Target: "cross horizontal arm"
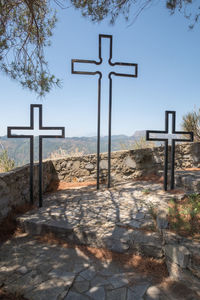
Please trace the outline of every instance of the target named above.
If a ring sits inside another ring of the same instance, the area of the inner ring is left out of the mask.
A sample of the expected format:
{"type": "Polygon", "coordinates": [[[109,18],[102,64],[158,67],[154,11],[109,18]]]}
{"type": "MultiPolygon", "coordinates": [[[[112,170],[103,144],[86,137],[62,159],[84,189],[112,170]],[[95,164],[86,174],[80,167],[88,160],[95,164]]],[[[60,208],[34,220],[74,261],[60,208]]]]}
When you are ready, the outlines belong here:
{"type": "Polygon", "coordinates": [[[132,75],[130,72],[130,74],[118,72],[113,72],[113,71],[109,73],[109,79],[111,75],[113,75],[123,77],[128,77],[137,78],[138,76],[138,65],[134,63],[123,63],[121,62],[111,63],[109,59],[109,63],[112,67],[117,66],[135,67],[134,68],[134,72],[132,75]]]}
{"type": "Polygon", "coordinates": [[[152,131],[148,130],[146,132],[146,140],[153,141],[168,141],[168,138],[156,138],[152,137],[151,139],[150,134],[165,134],[165,135],[169,133],[165,130],[165,131],[150,130],[152,131]]]}
{"type": "Polygon", "coordinates": [[[101,63],[101,61],[98,62],[93,60],[86,60],[76,59],[72,59],[71,68],[71,73],[74,74],[90,75],[95,75],[97,74],[101,76],[99,77],[102,77],[102,73],[99,71],[92,72],[86,71],[76,71],[74,70],[76,62],[77,63],[85,64],[89,63],[91,64],[100,65],[101,63]]]}
{"type": "Polygon", "coordinates": [[[34,136],[32,135],[25,135],[21,134],[21,135],[12,134],[11,131],[14,130],[33,130],[33,126],[28,126],[30,127],[7,127],[7,134],[8,138],[31,138],[34,136]]]}
{"type": "Polygon", "coordinates": [[[46,138],[65,138],[65,127],[43,127],[43,126],[38,129],[43,130],[60,130],[61,132],[61,134],[59,135],[41,135],[40,133],[39,137],[46,138]]]}
{"type": "Polygon", "coordinates": [[[189,135],[189,138],[187,139],[180,139],[182,138],[178,139],[178,138],[173,139],[174,141],[187,142],[193,142],[194,138],[194,136],[193,132],[189,132],[179,131],[174,131],[174,134],[187,135],[189,135]]]}

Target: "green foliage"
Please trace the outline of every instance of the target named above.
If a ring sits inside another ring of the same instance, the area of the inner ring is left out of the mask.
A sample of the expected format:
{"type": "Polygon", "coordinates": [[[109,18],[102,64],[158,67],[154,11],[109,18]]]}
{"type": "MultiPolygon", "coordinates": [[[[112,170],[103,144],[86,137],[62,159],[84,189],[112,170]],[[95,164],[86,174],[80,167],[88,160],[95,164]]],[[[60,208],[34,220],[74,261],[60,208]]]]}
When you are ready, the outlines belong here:
{"type": "Polygon", "coordinates": [[[15,161],[9,158],[7,150],[3,150],[0,154],[0,172],[7,172],[11,170],[15,167],[15,161]]]}
{"type": "MultiPolygon", "coordinates": [[[[46,159],[51,156],[51,153],[59,152],[57,154],[62,156],[62,152],[68,155],[77,152],[85,154],[89,154],[96,153],[96,144],[97,140],[96,137],[73,137],[75,138],[55,139],[45,139],[43,145],[43,158],[46,159]],[[59,148],[63,150],[61,152],[59,148]]],[[[2,143],[4,148],[8,150],[9,157],[15,160],[16,166],[20,166],[29,163],[29,140],[25,139],[9,139],[5,137],[0,138],[0,147],[2,143]]],[[[133,137],[123,136],[112,136],[112,143],[111,147],[112,151],[133,149],[134,140],[133,137]],[[123,143],[123,148],[121,147],[123,143]]],[[[101,152],[106,152],[108,148],[108,141],[107,137],[101,137],[101,152]]],[[[34,144],[34,160],[37,161],[39,160],[38,153],[38,139],[39,138],[35,137],[34,144]]]]}
{"type": "Polygon", "coordinates": [[[198,214],[200,213],[200,195],[196,193],[192,194],[189,197],[189,204],[192,206],[186,211],[190,214],[191,218],[193,218],[198,214]]]}
{"type": "Polygon", "coordinates": [[[150,194],[150,190],[149,189],[145,189],[144,188],[143,193],[146,195],[150,194]]]}
{"type": "Polygon", "coordinates": [[[192,131],[194,135],[194,140],[196,141],[200,141],[200,109],[195,111],[193,111],[188,113],[184,116],[183,117],[182,127],[184,131],[192,131]]]}
{"type": "Polygon", "coordinates": [[[180,234],[187,235],[189,235],[199,237],[200,219],[200,195],[196,193],[192,194],[191,194],[185,199],[182,202],[175,199],[172,199],[169,204],[168,213],[170,224],[170,228],[180,234]]]}
{"type": "MultiPolygon", "coordinates": [[[[141,14],[143,10],[158,3],[160,1],[152,0],[115,0],[117,1],[111,0],[94,0],[96,1],[88,0],[71,0],[71,2],[76,8],[81,10],[83,16],[88,17],[91,21],[95,22],[99,22],[108,17],[110,19],[110,23],[114,24],[119,15],[123,15],[127,20],[131,19],[132,22],[141,14]]],[[[200,10],[198,4],[191,0],[164,0],[167,9],[169,9],[172,14],[178,11],[183,13],[186,18],[190,20],[191,23],[190,28],[194,27],[194,24],[198,22],[200,10]]]]}
{"type": "MultiPolygon", "coordinates": [[[[44,51],[45,47],[50,46],[50,41],[56,21],[56,14],[51,8],[51,3],[55,3],[62,8],[67,8],[64,6],[68,1],[66,0],[0,0],[0,71],[4,73],[12,79],[20,83],[21,86],[35,92],[40,96],[42,96],[49,92],[54,86],[60,86],[60,80],[50,73],[48,67],[48,63],[45,58],[44,51]]],[[[131,17],[131,21],[134,21],[144,9],[159,2],[155,0],[94,0],[70,0],[71,4],[76,8],[81,10],[83,16],[87,17],[94,22],[99,22],[109,16],[112,25],[121,13],[127,20],[131,17]]],[[[176,10],[183,11],[186,17],[192,21],[191,28],[199,21],[200,9],[194,0],[165,0],[166,6],[173,14],[176,10]]]]}
{"type": "Polygon", "coordinates": [[[59,80],[49,72],[47,63],[44,57],[44,48],[50,45],[49,39],[52,35],[52,29],[54,28],[56,20],[55,12],[50,9],[50,1],[46,0],[42,1],[38,0],[0,0],[0,70],[5,73],[11,78],[19,82],[22,86],[34,91],[41,96],[50,91],[51,88],[55,85],[59,85],[59,80]]]}

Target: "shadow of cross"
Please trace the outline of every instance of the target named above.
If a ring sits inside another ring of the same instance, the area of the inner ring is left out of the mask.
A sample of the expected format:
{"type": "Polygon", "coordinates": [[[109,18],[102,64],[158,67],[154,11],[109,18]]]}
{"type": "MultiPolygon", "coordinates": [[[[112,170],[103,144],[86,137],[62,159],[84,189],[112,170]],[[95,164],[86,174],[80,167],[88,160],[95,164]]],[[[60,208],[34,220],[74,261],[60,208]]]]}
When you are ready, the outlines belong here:
{"type": "Polygon", "coordinates": [[[87,75],[99,75],[98,82],[98,104],[97,127],[97,189],[99,189],[99,174],[100,168],[99,170],[100,160],[100,121],[101,115],[100,117],[101,111],[101,92],[102,94],[101,86],[102,72],[99,70],[93,71],[95,72],[80,70],[79,71],[75,70],[75,64],[87,64],[87,66],[95,65],[97,66],[101,65],[103,61],[102,54],[102,39],[109,39],[109,53],[108,64],[111,68],[108,74],[109,84],[109,91],[107,97],[109,100],[109,104],[108,127],[108,189],[110,186],[110,179],[111,157],[111,126],[112,104],[112,75],[126,77],[137,77],[138,73],[138,65],[134,63],[115,62],[114,64],[112,61],[112,35],[108,35],[100,34],[99,37],[99,60],[97,61],[93,60],[73,59],[72,60],[71,70],[72,74],[87,75]],[[128,66],[133,68],[130,73],[126,73],[128,66]],[[119,67],[122,71],[116,73],[116,66],[119,67]]]}
{"type": "Polygon", "coordinates": [[[146,140],[151,141],[163,141],[165,142],[165,146],[164,157],[165,155],[164,162],[164,190],[167,190],[168,180],[168,143],[170,139],[171,139],[171,175],[170,188],[174,190],[174,174],[175,154],[175,143],[178,142],[192,142],[193,140],[193,132],[177,131],[176,130],[176,112],[174,111],[165,111],[165,129],[164,131],[152,130],[147,130],[146,133],[146,140]],[[169,131],[169,117],[170,113],[172,116],[172,129],[171,134],[169,131]],[[184,138],[183,136],[185,135],[189,135],[189,138],[184,138]],[[154,136],[157,135],[158,133],[160,137],[156,137],[154,136]],[[151,133],[152,135],[153,133],[154,137],[150,137],[151,133]],[[169,137],[169,133],[171,136],[171,138],[169,137]]]}
{"type": "Polygon", "coordinates": [[[31,104],[30,107],[30,126],[24,127],[23,126],[17,127],[8,127],[7,130],[7,137],[10,138],[29,138],[30,142],[30,200],[33,205],[33,176],[34,154],[34,129],[35,131],[34,124],[34,108],[38,108],[39,110],[39,133],[43,131],[50,132],[54,130],[58,131],[57,130],[61,131],[61,135],[49,134],[39,134],[39,207],[42,207],[42,149],[43,147],[42,142],[43,138],[64,138],[65,136],[65,128],[63,127],[45,127],[41,124],[43,123],[42,118],[42,105],[38,104],[31,104]],[[12,134],[12,131],[24,131],[25,129],[26,133],[27,134],[12,134]]]}

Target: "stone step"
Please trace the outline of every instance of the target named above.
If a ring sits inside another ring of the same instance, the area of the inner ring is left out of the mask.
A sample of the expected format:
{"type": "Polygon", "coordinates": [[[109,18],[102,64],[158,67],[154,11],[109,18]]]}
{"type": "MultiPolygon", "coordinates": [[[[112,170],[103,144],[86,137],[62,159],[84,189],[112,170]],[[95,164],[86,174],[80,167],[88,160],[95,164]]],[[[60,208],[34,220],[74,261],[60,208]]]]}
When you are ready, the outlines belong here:
{"type": "MultiPolygon", "coordinates": [[[[195,170],[191,171],[187,170],[175,170],[174,179],[175,188],[181,188],[181,189],[186,191],[187,192],[200,192],[200,170],[195,170]]],[[[170,184],[171,178],[170,169],[168,171],[168,187],[170,184]]],[[[159,171],[158,174],[158,176],[163,177],[163,171],[159,171]]]]}
{"type": "Polygon", "coordinates": [[[18,218],[20,224],[24,231],[32,235],[39,235],[48,233],[52,233],[57,237],[65,240],[70,243],[93,246],[99,248],[106,248],[113,251],[121,253],[131,253],[136,252],[150,257],[159,258],[163,257],[163,250],[162,239],[156,229],[154,220],[150,208],[152,204],[160,208],[166,208],[167,201],[171,199],[173,195],[162,191],[162,185],[145,182],[135,182],[130,184],[119,185],[114,188],[97,191],[94,187],[75,190],[67,190],[49,194],[44,196],[44,206],[29,212],[18,218]]]}
{"type": "Polygon", "coordinates": [[[53,233],[57,239],[59,238],[71,244],[75,244],[84,245],[90,246],[98,248],[105,248],[112,251],[120,253],[138,253],[147,256],[157,258],[163,257],[162,240],[159,233],[155,232],[131,229],[125,228],[118,226],[111,228],[101,230],[99,226],[93,227],[77,226],[73,227],[71,224],[63,222],[57,222],[53,220],[47,222],[39,220],[29,220],[24,217],[20,217],[18,220],[23,230],[30,235],[44,235],[49,233],[53,233]]]}
{"type": "Polygon", "coordinates": [[[181,170],[177,170],[175,173],[175,186],[186,190],[190,192],[190,191],[194,193],[195,192],[200,192],[200,171],[195,171],[181,170]]]}

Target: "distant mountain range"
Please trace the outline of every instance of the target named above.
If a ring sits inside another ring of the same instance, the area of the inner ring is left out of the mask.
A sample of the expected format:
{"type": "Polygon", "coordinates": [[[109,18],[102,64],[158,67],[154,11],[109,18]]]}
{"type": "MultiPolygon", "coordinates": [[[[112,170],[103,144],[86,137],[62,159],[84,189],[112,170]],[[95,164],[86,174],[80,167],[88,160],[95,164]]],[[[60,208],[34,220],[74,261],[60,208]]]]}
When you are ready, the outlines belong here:
{"type": "MultiPolygon", "coordinates": [[[[51,157],[58,157],[61,155],[68,155],[87,154],[96,153],[97,141],[97,137],[70,137],[72,138],[58,139],[43,139],[43,158],[45,159],[51,157]]],[[[0,154],[3,149],[7,149],[9,157],[15,160],[17,166],[23,165],[29,162],[29,139],[21,139],[8,138],[5,136],[0,138],[0,154]]],[[[133,149],[135,145],[135,142],[145,136],[145,131],[137,131],[134,135],[130,136],[122,135],[116,135],[112,136],[112,151],[133,149]]],[[[106,137],[101,137],[101,152],[106,152],[108,145],[108,137],[104,136],[106,137]]],[[[38,139],[39,138],[35,137],[34,146],[35,160],[38,161],[38,139]]]]}

